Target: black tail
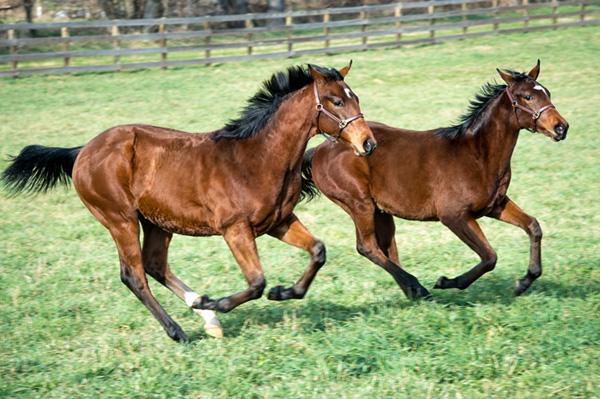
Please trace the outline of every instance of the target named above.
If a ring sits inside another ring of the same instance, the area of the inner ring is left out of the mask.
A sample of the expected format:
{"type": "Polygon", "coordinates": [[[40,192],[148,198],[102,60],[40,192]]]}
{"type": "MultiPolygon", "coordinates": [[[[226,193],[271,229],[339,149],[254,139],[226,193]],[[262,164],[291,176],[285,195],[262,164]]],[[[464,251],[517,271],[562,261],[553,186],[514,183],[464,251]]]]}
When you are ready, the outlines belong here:
{"type": "Polygon", "coordinates": [[[10,164],[8,168],[3,171],[0,179],[8,191],[14,195],[24,192],[29,193],[34,193],[45,192],[52,188],[58,184],[68,185],[75,160],[81,148],[82,147],[68,148],[46,147],[38,145],[31,145],[22,149],[19,155],[15,157],[10,157],[10,164]]]}
{"type": "Polygon", "coordinates": [[[303,157],[302,168],[301,190],[300,199],[301,201],[305,199],[308,201],[319,195],[319,191],[314,182],[312,178],[312,159],[316,148],[312,148],[305,152],[303,157]]]}

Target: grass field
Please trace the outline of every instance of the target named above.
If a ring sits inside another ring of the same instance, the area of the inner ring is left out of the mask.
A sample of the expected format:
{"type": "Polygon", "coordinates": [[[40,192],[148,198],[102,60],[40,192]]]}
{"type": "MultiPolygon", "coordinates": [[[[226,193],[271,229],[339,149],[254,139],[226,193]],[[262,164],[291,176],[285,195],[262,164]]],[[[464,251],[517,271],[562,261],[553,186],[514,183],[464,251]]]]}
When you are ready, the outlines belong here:
{"type": "MultiPolygon", "coordinates": [[[[584,28],[533,34],[502,36],[440,45],[289,60],[262,61],[175,70],[0,80],[0,168],[6,167],[5,157],[32,143],[63,147],[81,145],[111,125],[140,122],[194,131],[212,130],[235,115],[264,78],[290,64],[310,62],[341,67],[351,57],[355,63],[347,81],[360,97],[366,117],[409,128],[429,128],[450,124],[466,107],[467,102],[484,82],[495,79],[495,67],[531,68],[538,57],[543,61],[540,81],[552,91],[555,105],[571,124],[568,140],[557,144],[542,136],[523,132],[514,155],[511,197],[542,224],[544,273],[523,298],[512,296],[513,281],[527,270],[528,238],[519,229],[494,221],[483,220],[481,225],[500,256],[496,269],[465,291],[434,291],[435,302],[409,303],[388,274],[355,253],[354,225],[342,211],[324,198],[299,205],[297,213],[309,228],[328,245],[328,260],[304,301],[276,303],[261,298],[220,317],[227,336],[221,340],[206,338],[199,318],[167,290],[151,281],[156,297],[191,336],[190,344],[179,345],[171,341],[139,301],[120,282],[116,252],[109,235],[82,205],[73,189],[59,189],[44,196],[0,199],[0,396],[19,398],[226,398],[372,397],[489,398],[600,397],[600,178],[600,141],[598,134],[600,28],[584,28]]],[[[440,224],[397,221],[397,241],[404,266],[430,288],[441,274],[454,276],[476,264],[476,256],[440,224]]],[[[170,262],[177,274],[197,291],[215,297],[243,289],[245,282],[221,238],[177,237],[172,241],[170,262]]],[[[257,241],[269,287],[298,279],[308,261],[306,254],[265,236],[257,241]]]]}

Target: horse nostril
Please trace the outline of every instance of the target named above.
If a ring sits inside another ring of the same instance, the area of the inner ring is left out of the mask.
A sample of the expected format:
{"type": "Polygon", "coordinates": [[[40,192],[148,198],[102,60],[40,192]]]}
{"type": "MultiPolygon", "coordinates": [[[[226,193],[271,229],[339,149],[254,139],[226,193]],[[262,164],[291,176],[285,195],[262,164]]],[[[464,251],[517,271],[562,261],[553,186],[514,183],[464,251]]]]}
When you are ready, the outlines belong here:
{"type": "Polygon", "coordinates": [[[564,125],[559,123],[560,124],[555,125],[554,130],[557,134],[561,135],[563,134],[565,130],[565,126],[564,125]]]}
{"type": "Polygon", "coordinates": [[[377,146],[375,142],[369,139],[366,139],[363,144],[363,147],[365,151],[365,155],[369,155],[374,151],[377,146]]]}
{"type": "Polygon", "coordinates": [[[557,135],[557,139],[560,140],[564,140],[566,137],[568,128],[568,124],[564,124],[560,123],[556,125],[555,124],[554,130],[557,135]]]}

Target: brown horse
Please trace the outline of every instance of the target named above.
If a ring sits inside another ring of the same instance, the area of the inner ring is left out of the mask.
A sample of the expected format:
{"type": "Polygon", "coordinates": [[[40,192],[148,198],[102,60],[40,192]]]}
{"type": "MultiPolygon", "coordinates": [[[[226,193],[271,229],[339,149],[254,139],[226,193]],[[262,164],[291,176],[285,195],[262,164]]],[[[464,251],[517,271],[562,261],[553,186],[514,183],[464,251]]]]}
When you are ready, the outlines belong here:
{"type": "MultiPolygon", "coordinates": [[[[481,262],[467,272],[455,278],[440,277],[434,288],[466,288],[485,273],[491,271],[496,263],[496,254],[485,237],[476,220],[484,215],[521,227],[530,237],[530,261],[527,274],[517,282],[515,293],[521,295],[541,274],[541,245],[542,232],[536,219],[523,212],[506,194],[511,178],[510,160],[521,128],[540,132],[556,141],[565,139],[569,125],[551,103],[550,92],[536,81],[539,71],[539,59],[537,64],[528,74],[497,70],[507,85],[486,84],[471,104],[469,110],[455,126],[421,132],[398,129],[374,122],[368,123],[379,145],[376,155],[367,159],[355,158],[345,147],[326,142],[307,152],[303,168],[304,176],[309,182],[312,177],[318,189],[347,212],[355,223],[358,252],[390,273],[409,298],[428,296],[428,292],[415,277],[400,268],[394,235],[395,227],[392,215],[409,220],[440,221],[480,256],[481,262]]],[[[316,194],[314,187],[305,186],[308,196],[316,194]]]]}
{"type": "Polygon", "coordinates": [[[120,261],[121,280],[144,304],[161,324],[169,336],[176,340],[186,340],[186,336],[180,327],[165,311],[150,292],[145,272],[164,285],[204,317],[208,334],[222,336],[221,327],[213,311],[227,312],[244,302],[261,297],[266,284],[257,253],[255,238],[265,233],[309,252],[312,261],[303,275],[292,288],[275,287],[269,292],[268,299],[281,300],[303,297],[316,274],[325,261],[325,246],[311,235],[294,214],[293,209],[300,196],[302,157],[309,139],[321,130],[347,143],[359,155],[368,156],[376,146],[372,133],[362,117],[357,98],[343,80],[352,64],[338,70],[315,66],[295,67],[273,75],[249,101],[241,116],[221,129],[208,134],[192,134],[174,130],[144,125],[117,126],[107,130],[82,147],[72,148],[25,147],[1,176],[5,184],[13,193],[45,191],[58,183],[66,183],[71,176],[76,190],[85,206],[109,231],[116,244],[120,261]],[[172,273],[167,262],[167,251],[173,233],[197,236],[223,235],[249,286],[240,293],[214,300],[197,294],[172,273]],[[144,233],[142,247],[139,240],[140,225],[144,233]]]}

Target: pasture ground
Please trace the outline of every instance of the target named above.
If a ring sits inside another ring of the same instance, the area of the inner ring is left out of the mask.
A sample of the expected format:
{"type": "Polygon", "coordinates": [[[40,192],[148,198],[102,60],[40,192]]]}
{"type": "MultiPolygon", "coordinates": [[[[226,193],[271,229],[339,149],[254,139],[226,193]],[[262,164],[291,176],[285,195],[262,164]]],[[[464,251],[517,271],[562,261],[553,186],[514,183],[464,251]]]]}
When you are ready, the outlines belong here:
{"type": "MultiPolygon", "coordinates": [[[[120,283],[116,253],[109,235],[82,205],[71,187],[35,197],[0,198],[0,396],[20,398],[138,398],[367,397],[497,398],[600,397],[600,201],[600,141],[598,134],[600,28],[580,28],[532,34],[503,36],[428,46],[289,60],[261,61],[164,71],[0,79],[0,168],[6,167],[6,154],[16,154],[24,145],[36,143],[52,146],[79,146],[110,126],[123,123],[140,122],[194,131],[205,131],[220,127],[239,111],[264,78],[287,65],[308,62],[342,67],[350,57],[356,62],[347,80],[360,97],[364,113],[370,119],[415,129],[443,126],[455,120],[484,81],[495,79],[495,67],[531,68],[538,57],[543,61],[540,81],[552,91],[555,104],[572,125],[567,140],[557,144],[542,136],[522,132],[514,155],[511,197],[542,223],[544,274],[523,298],[512,296],[513,282],[527,270],[529,240],[520,229],[485,219],[481,225],[500,256],[496,269],[465,291],[434,291],[434,302],[409,303],[389,276],[355,252],[354,227],[344,212],[323,198],[298,206],[298,214],[308,227],[328,245],[328,260],[304,301],[281,303],[260,299],[220,317],[227,337],[221,340],[205,338],[200,319],[168,291],[151,281],[156,297],[191,336],[191,344],[179,345],[170,340],[140,302],[120,283]]],[[[441,274],[453,276],[476,264],[476,256],[440,224],[397,221],[397,241],[404,266],[430,288],[441,274]]],[[[174,237],[170,261],[176,273],[198,291],[215,297],[244,288],[243,278],[221,238],[174,237]]],[[[269,286],[295,281],[308,263],[306,254],[265,236],[257,241],[269,286]]]]}

